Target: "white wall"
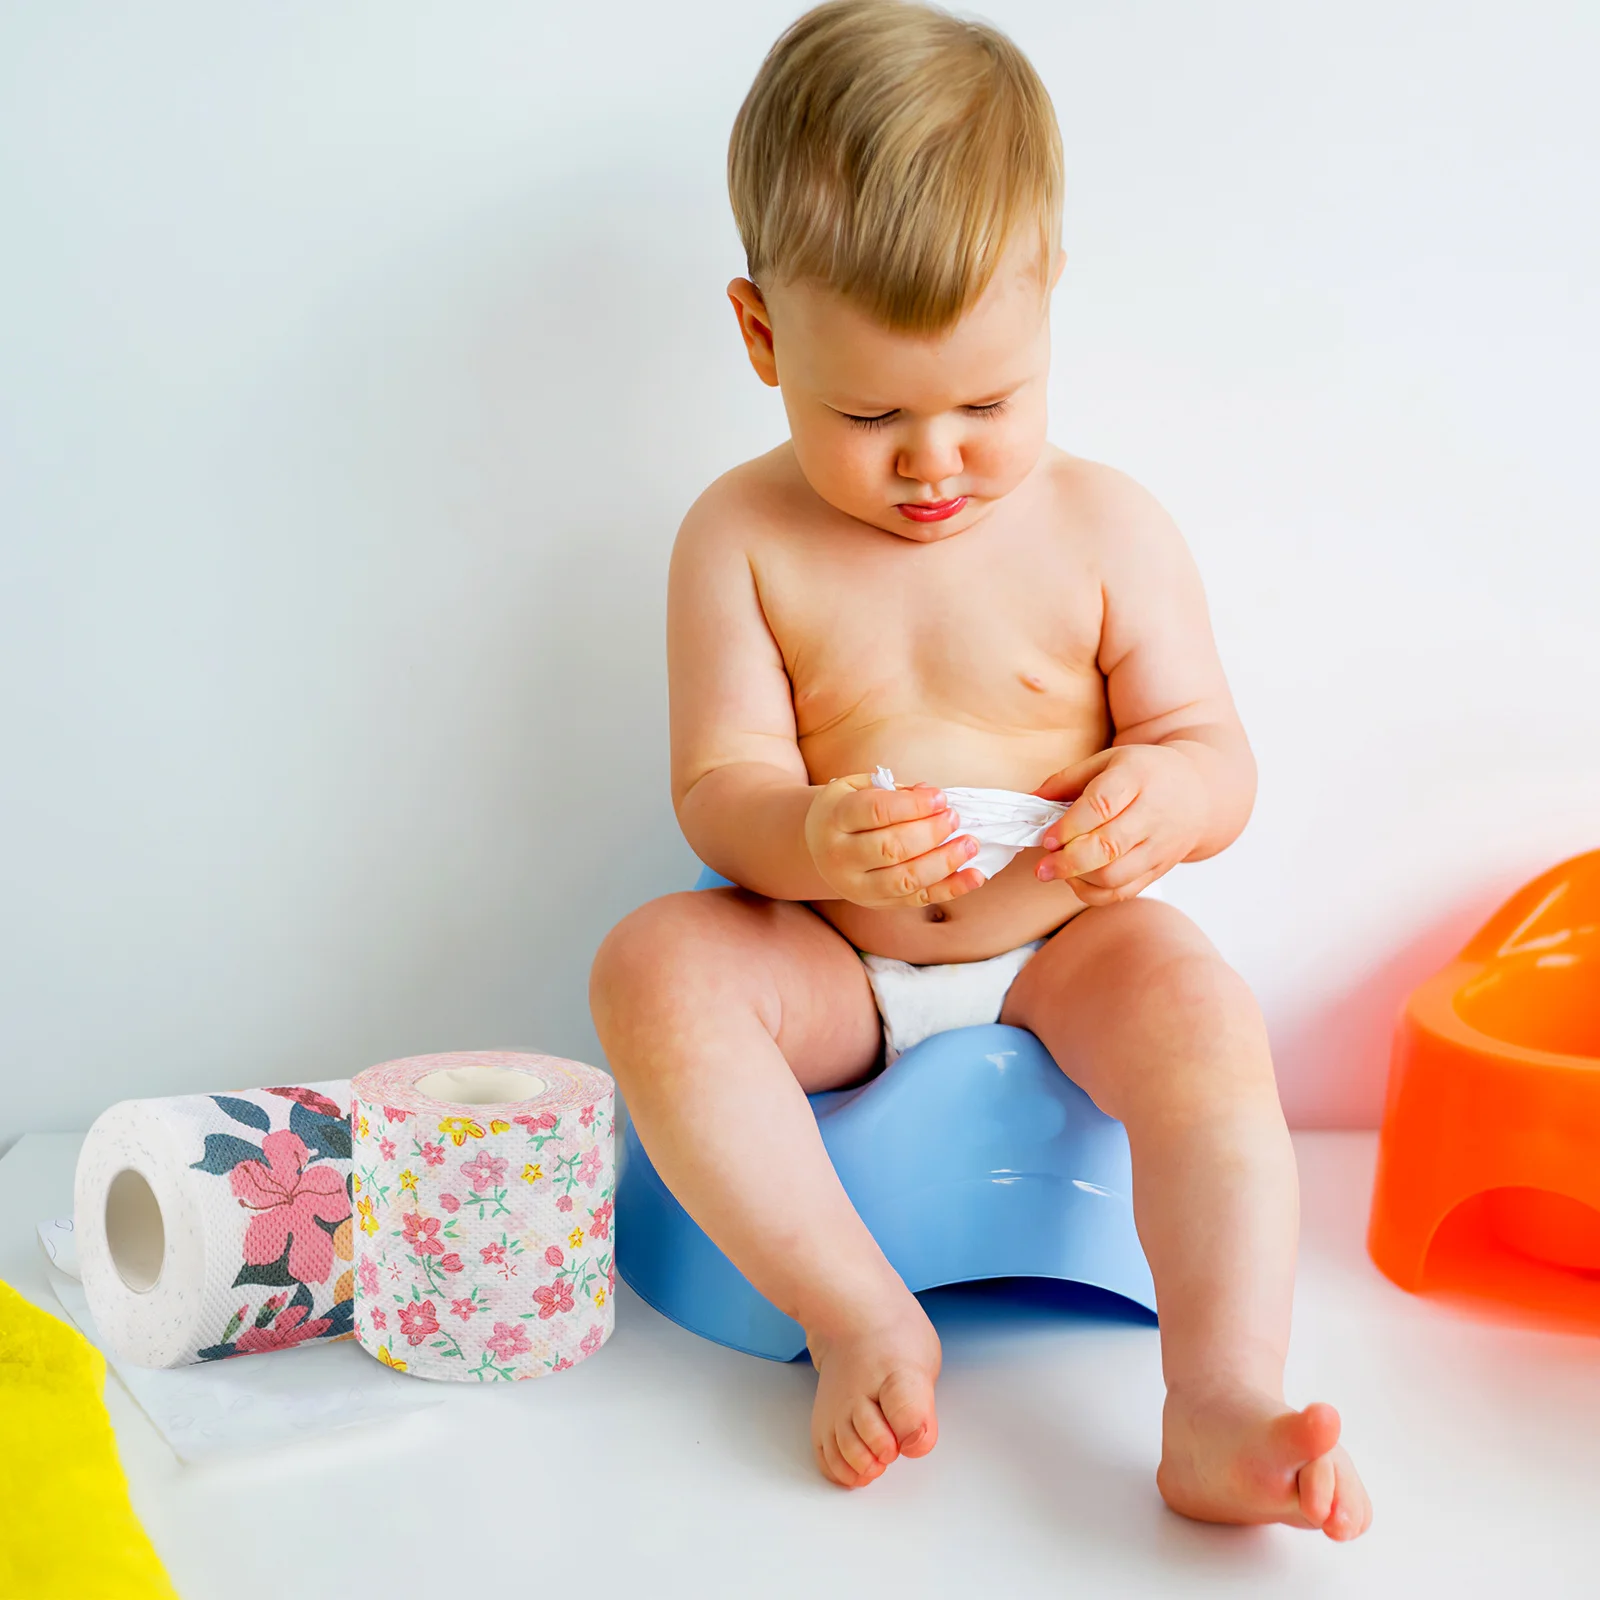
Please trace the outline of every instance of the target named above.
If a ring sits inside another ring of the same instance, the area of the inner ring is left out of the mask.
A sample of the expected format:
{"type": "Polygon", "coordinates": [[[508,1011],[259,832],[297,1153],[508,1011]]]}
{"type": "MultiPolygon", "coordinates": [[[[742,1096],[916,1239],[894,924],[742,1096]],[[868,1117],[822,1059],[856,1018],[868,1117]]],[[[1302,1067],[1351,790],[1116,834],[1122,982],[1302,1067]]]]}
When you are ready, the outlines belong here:
{"type": "MultiPolygon", "coordinates": [[[[594,944],[624,909],[688,879],[665,788],[662,581],[673,527],[699,486],[780,436],[781,412],[744,370],[720,289],[740,264],[720,176],[728,122],[792,0],[610,5],[71,5],[0,9],[0,906],[0,1134],[81,1126],[114,1098],[349,1071],[396,1054],[502,1042],[591,1055],[583,982],[594,944]]],[[[1187,526],[1209,581],[1222,645],[1265,772],[1256,822],[1235,850],[1171,884],[1253,981],[1272,1019],[1290,1111],[1305,1124],[1373,1120],[1392,1004],[1500,891],[1563,854],[1600,844],[1600,564],[1597,560],[1594,7],[995,2],[989,11],[1033,53],[1057,98],[1069,152],[1068,271],[1058,302],[1055,437],[1141,476],[1187,526]]]]}

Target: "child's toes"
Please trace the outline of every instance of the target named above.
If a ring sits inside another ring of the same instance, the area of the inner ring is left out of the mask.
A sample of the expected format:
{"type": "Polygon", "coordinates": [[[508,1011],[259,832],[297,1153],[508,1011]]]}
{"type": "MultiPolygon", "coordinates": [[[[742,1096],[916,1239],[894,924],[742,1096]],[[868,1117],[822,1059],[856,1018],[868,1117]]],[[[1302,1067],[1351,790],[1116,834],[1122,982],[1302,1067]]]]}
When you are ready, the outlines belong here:
{"type": "Polygon", "coordinates": [[[1327,1523],[1335,1503],[1336,1475],[1333,1461],[1330,1455],[1322,1455],[1301,1467],[1297,1476],[1300,1515],[1311,1528],[1322,1528],[1327,1523]]]}
{"type": "Polygon", "coordinates": [[[925,1456],[938,1441],[932,1374],[919,1367],[897,1368],[880,1387],[878,1405],[897,1442],[899,1453],[909,1457],[925,1456]]]}
{"type": "Polygon", "coordinates": [[[890,1465],[900,1452],[899,1442],[878,1406],[864,1396],[855,1401],[847,1426],[851,1428],[879,1467],[890,1465]]]}
{"type": "Polygon", "coordinates": [[[1370,1526],[1372,1515],[1370,1499],[1352,1464],[1341,1449],[1331,1457],[1337,1482],[1329,1516],[1322,1526],[1326,1536],[1341,1542],[1359,1537],[1370,1526]]]}
{"type": "Polygon", "coordinates": [[[855,1475],[856,1483],[865,1483],[881,1475],[888,1461],[879,1458],[865,1441],[850,1419],[846,1418],[840,1422],[835,1431],[834,1442],[840,1457],[855,1475]]]}
{"type": "Polygon", "coordinates": [[[859,1487],[862,1481],[860,1474],[846,1462],[834,1437],[829,1434],[817,1442],[816,1449],[819,1465],[827,1478],[846,1488],[859,1487]]]}

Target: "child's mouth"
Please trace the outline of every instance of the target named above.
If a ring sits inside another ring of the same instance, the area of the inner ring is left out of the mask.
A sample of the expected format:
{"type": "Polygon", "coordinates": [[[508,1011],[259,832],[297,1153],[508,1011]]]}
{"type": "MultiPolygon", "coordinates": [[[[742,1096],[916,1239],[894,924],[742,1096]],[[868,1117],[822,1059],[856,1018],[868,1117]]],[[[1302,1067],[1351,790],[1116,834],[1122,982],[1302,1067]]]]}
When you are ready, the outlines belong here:
{"type": "Polygon", "coordinates": [[[955,515],[965,507],[968,497],[963,495],[955,498],[933,502],[911,503],[900,503],[897,507],[901,514],[910,520],[923,523],[941,521],[955,515]]]}

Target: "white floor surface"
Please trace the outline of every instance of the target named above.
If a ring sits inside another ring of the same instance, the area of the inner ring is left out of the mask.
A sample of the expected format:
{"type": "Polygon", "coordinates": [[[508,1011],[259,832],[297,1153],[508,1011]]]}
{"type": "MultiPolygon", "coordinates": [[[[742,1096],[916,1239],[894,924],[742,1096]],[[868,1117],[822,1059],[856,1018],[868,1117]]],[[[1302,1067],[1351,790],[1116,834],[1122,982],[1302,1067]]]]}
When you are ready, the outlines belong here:
{"type": "MultiPolygon", "coordinates": [[[[181,1467],[114,1379],[106,1394],[136,1506],[185,1600],[496,1594],[763,1600],[805,1596],[1142,1596],[1579,1597],[1600,1597],[1600,1336],[1541,1328],[1535,1319],[1405,1295],[1379,1276],[1362,1249],[1375,1139],[1367,1134],[1299,1134],[1305,1217],[1290,1397],[1334,1401],[1377,1507],[1373,1531],[1352,1547],[1286,1529],[1201,1528],[1164,1511],[1153,1486],[1161,1393],[1156,1331],[1136,1318],[1071,1308],[1034,1286],[941,1292],[929,1301],[945,1342],[940,1445],[930,1459],[898,1465],[868,1491],[847,1494],[818,1479],[806,1443],[812,1371],[739,1356],[683,1332],[619,1288],[617,1333],[596,1359],[556,1379],[504,1389],[451,1388],[445,1404],[396,1420],[200,1467],[181,1467]]],[[[70,1211],[76,1136],[27,1137],[0,1162],[0,1276],[58,1315],[33,1232],[37,1219],[70,1211]]]]}

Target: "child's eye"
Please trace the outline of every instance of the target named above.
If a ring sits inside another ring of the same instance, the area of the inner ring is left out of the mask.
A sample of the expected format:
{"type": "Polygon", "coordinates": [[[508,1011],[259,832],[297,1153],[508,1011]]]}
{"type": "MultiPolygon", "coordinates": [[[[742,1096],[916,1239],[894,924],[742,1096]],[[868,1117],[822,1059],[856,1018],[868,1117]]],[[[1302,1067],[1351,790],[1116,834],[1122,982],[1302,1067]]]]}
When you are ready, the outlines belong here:
{"type": "Polygon", "coordinates": [[[898,413],[892,410],[876,415],[860,415],[840,412],[840,415],[853,424],[864,429],[872,429],[882,426],[898,413]]]}
{"type": "Polygon", "coordinates": [[[994,417],[1004,412],[1009,404],[1009,398],[1003,398],[994,402],[982,405],[973,405],[965,408],[969,414],[986,417],[994,417]]]}

